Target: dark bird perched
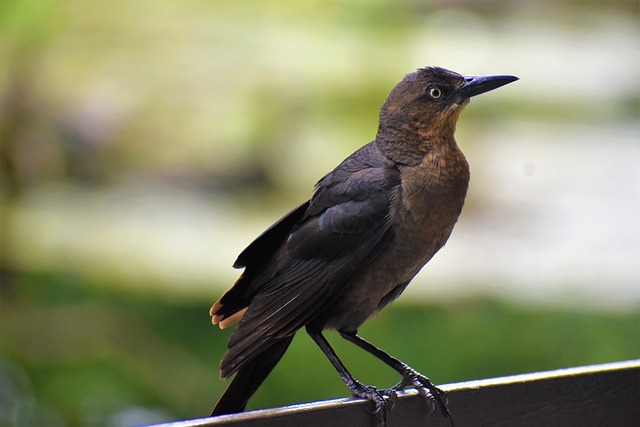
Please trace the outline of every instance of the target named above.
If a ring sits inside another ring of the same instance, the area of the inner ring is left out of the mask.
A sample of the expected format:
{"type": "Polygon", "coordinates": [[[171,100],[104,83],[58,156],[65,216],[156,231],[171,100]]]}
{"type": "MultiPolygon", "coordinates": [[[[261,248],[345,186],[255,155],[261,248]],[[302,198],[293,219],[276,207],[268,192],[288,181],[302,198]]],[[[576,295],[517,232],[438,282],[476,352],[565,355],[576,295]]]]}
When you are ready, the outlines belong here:
{"type": "Polygon", "coordinates": [[[358,328],[369,318],[398,297],[417,273],[447,241],[462,209],[469,182],[469,166],[454,138],[456,122],[470,98],[517,80],[513,75],[464,76],[438,67],[427,67],[407,75],[393,90],[382,107],[376,139],[355,152],[317,183],[312,198],[294,209],[264,232],[239,255],[233,267],[246,269],[233,286],[211,307],[212,322],[224,329],[239,319],[239,323],[228,342],[228,348],[221,362],[221,378],[235,377],[213,410],[212,416],[243,411],[247,402],[284,354],[296,332],[303,327],[329,359],[353,395],[374,401],[379,422],[385,423],[387,398],[395,399],[397,391],[411,385],[428,399],[431,412],[438,405],[444,416],[450,417],[441,392],[423,375],[366,341],[357,334],[358,328]],[[387,364],[401,375],[401,381],[391,389],[381,390],[361,383],[350,374],[321,333],[327,329],[336,329],[341,336],[387,364]]]}

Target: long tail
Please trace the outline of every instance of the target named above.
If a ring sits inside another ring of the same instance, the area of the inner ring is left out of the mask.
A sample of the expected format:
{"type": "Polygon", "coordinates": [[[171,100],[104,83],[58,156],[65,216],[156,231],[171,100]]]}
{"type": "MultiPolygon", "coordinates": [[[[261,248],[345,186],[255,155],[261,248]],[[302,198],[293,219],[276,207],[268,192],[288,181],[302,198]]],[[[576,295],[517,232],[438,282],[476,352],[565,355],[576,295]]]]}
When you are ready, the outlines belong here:
{"type": "Polygon", "coordinates": [[[284,354],[293,339],[293,334],[292,336],[280,339],[264,351],[243,365],[238,371],[228,387],[217,403],[211,414],[213,416],[243,412],[249,399],[263,382],[279,361],[284,354]]]}

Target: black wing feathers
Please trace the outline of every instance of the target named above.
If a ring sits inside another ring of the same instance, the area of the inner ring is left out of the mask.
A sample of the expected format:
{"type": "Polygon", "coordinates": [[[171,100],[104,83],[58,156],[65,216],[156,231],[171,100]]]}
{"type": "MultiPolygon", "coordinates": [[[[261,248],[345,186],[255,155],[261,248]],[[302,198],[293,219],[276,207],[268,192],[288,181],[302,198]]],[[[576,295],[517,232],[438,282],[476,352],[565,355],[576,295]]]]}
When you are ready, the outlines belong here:
{"type": "Polygon", "coordinates": [[[328,304],[340,295],[349,277],[355,270],[368,262],[385,247],[393,233],[387,218],[394,195],[399,188],[399,172],[381,153],[373,142],[356,152],[318,183],[312,199],[291,212],[259,237],[238,258],[237,265],[247,268],[236,284],[222,299],[223,306],[232,305],[238,309],[249,306],[228,343],[229,348],[221,364],[222,377],[230,376],[245,363],[270,347],[276,339],[290,336],[316,316],[323,305],[328,304]]]}
{"type": "Polygon", "coordinates": [[[247,267],[234,285],[220,300],[221,305],[217,314],[224,317],[230,316],[249,305],[252,295],[255,291],[251,285],[255,283],[256,276],[263,272],[264,268],[287,238],[292,227],[301,219],[308,207],[309,200],[291,211],[265,231],[257,238],[239,255],[234,264],[234,268],[247,267]]]}
{"type": "Polygon", "coordinates": [[[234,264],[234,268],[239,268],[246,267],[250,264],[255,265],[260,263],[260,261],[267,261],[269,255],[273,255],[278,247],[284,242],[293,226],[300,220],[305,213],[309,205],[309,200],[294,209],[288,213],[265,231],[250,244],[237,258],[234,264]]]}
{"type": "Polygon", "coordinates": [[[250,396],[254,393],[278,362],[288,347],[293,337],[293,336],[275,342],[270,348],[259,355],[243,366],[216,405],[211,415],[212,416],[241,412],[244,410],[250,396]]]}

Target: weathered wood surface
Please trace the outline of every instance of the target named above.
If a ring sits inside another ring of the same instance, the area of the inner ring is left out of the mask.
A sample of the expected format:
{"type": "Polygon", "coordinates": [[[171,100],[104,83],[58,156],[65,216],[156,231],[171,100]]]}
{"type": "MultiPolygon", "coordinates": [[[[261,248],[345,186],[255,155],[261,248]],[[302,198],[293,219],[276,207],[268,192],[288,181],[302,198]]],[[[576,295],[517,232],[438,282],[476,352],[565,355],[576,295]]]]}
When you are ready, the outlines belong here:
{"type": "MultiPolygon", "coordinates": [[[[640,426],[640,360],[605,364],[445,385],[440,387],[446,392],[455,427],[510,426],[563,426],[578,427],[601,426],[640,426]]],[[[361,399],[339,399],[218,417],[182,421],[160,425],[156,427],[270,427],[297,426],[309,427],[332,426],[375,426],[374,419],[370,413],[373,408],[372,403],[361,399]]],[[[424,400],[413,389],[399,395],[399,399],[388,417],[388,427],[403,426],[428,426],[439,427],[450,426],[449,422],[436,413],[427,418],[427,407],[424,400]]]]}

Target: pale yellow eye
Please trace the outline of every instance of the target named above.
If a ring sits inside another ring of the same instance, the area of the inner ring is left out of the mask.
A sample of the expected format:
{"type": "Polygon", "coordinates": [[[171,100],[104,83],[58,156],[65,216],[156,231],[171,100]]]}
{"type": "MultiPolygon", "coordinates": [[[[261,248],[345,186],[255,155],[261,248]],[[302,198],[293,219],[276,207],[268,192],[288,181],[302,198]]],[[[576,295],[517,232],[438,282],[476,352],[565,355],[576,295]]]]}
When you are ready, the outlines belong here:
{"type": "Polygon", "coordinates": [[[441,89],[437,88],[432,88],[430,89],[429,90],[429,96],[434,99],[437,99],[441,97],[443,93],[441,89]]]}

